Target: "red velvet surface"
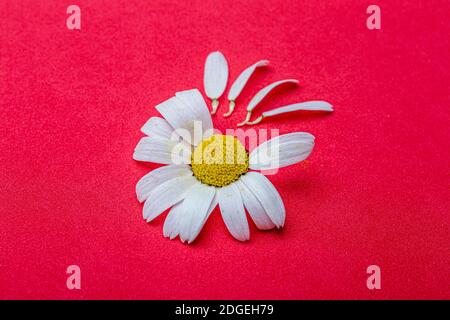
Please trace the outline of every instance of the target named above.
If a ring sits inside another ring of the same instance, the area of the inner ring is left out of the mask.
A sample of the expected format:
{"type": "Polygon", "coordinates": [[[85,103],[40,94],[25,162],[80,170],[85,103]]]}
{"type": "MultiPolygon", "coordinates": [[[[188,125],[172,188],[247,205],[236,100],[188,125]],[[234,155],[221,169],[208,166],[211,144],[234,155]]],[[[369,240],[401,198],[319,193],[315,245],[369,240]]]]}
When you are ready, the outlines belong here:
{"type": "Polygon", "coordinates": [[[449,46],[448,1],[317,1],[295,0],[273,1],[75,1],[81,7],[82,23],[80,32],[66,29],[66,7],[72,3],[64,1],[22,1],[2,0],[0,4],[0,298],[63,299],[137,298],[328,299],[450,298],[450,221],[449,46]],[[270,69],[259,71],[242,94],[234,115],[224,120],[225,98],[213,123],[220,129],[231,128],[244,117],[246,104],[257,91],[270,82],[292,77],[301,80],[300,89],[285,87],[255,111],[256,115],[275,106],[314,99],[328,100],[336,107],[332,115],[301,113],[265,121],[257,128],[278,128],[281,132],[306,131],[316,135],[316,147],[311,157],[303,163],[279,170],[279,175],[268,177],[279,190],[287,210],[286,227],[280,231],[261,232],[251,224],[251,241],[242,244],[230,236],[216,208],[196,242],[190,246],[163,238],[162,229],[165,214],[150,224],[144,223],[134,189],[139,178],[156,166],[132,161],[132,152],[142,134],[138,131],[148,118],[157,114],[154,106],[178,91],[197,87],[203,91],[203,63],[209,52],[220,49],[228,59],[232,81],[244,68],[261,59],[270,59],[270,69]],[[382,31],[369,31],[366,26],[366,6],[376,3],[382,8],[382,31]],[[373,264],[381,266],[382,290],[369,291],[366,286],[366,267],[373,264]],[[66,289],[66,267],[72,264],[81,266],[81,290],[66,289]]]}

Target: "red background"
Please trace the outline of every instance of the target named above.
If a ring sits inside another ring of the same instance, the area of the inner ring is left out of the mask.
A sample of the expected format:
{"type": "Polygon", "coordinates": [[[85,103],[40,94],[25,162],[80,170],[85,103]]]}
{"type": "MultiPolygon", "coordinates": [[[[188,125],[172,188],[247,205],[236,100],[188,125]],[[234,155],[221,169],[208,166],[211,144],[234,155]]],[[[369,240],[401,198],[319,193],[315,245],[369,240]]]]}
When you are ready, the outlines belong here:
{"type": "Polygon", "coordinates": [[[70,32],[65,25],[67,1],[24,1],[2,0],[0,6],[0,242],[0,298],[154,298],[158,299],[249,298],[275,299],[334,298],[450,298],[450,223],[449,44],[449,1],[299,1],[76,1],[82,12],[82,30],[70,32]],[[306,113],[264,121],[258,128],[279,128],[281,133],[305,131],[316,135],[316,148],[307,162],[280,170],[278,175],[269,177],[279,191],[287,208],[286,228],[279,232],[260,232],[251,224],[251,242],[241,243],[229,236],[217,208],[194,245],[189,246],[165,239],[162,234],[164,215],[151,224],[144,223],[134,189],[139,178],[157,166],[133,162],[131,153],[142,134],[138,131],[148,118],[157,114],[154,106],[178,91],[197,87],[203,90],[203,65],[208,52],[220,49],[228,59],[232,81],[244,68],[261,59],[270,59],[270,69],[258,72],[243,93],[232,118],[224,119],[225,99],[214,123],[219,129],[232,128],[244,117],[244,107],[254,93],[272,81],[293,77],[301,80],[301,89],[285,88],[256,110],[255,115],[276,106],[311,99],[329,100],[336,108],[332,115],[306,113]],[[377,3],[382,9],[382,31],[371,31],[366,28],[366,6],[377,3]],[[366,286],[366,268],[373,263],[382,267],[382,290],[369,291],[366,286]],[[66,267],[72,264],[81,266],[82,290],[66,289],[66,267]]]}

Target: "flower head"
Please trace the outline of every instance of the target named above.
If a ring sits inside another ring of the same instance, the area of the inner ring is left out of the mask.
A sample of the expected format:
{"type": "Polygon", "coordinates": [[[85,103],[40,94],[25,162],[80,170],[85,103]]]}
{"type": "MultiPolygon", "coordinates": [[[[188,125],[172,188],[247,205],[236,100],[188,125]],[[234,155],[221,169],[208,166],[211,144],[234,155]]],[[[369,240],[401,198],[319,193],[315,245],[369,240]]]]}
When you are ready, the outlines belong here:
{"type": "Polygon", "coordinates": [[[151,118],[141,130],[151,135],[141,139],[136,148],[133,156],[136,160],[160,163],[167,165],[152,171],[141,179],[136,186],[138,199],[145,202],[143,209],[143,218],[150,222],[167,209],[171,208],[164,224],[164,235],[172,239],[178,236],[184,241],[190,242],[194,241],[213,210],[218,203],[224,221],[231,234],[237,239],[243,241],[248,240],[250,236],[248,223],[245,212],[245,207],[258,228],[265,230],[285,225],[285,209],[280,196],[270,181],[262,174],[251,170],[265,170],[283,167],[304,160],[311,152],[314,145],[314,137],[307,133],[295,133],[279,136],[263,143],[249,154],[240,141],[233,136],[208,133],[208,124],[211,123],[210,115],[198,90],[189,90],[177,94],[156,107],[166,118],[151,118]],[[193,132],[197,129],[196,123],[202,123],[202,136],[199,140],[184,134],[182,138],[179,131],[193,132]],[[199,108],[196,112],[178,112],[179,109],[191,110],[199,108]],[[176,150],[182,150],[182,156],[175,157],[176,150]],[[183,101],[179,97],[189,97],[183,101]]]}
{"type": "MultiPolygon", "coordinates": [[[[195,240],[214,208],[218,205],[225,225],[233,237],[241,241],[249,240],[250,234],[245,209],[259,230],[265,230],[284,227],[286,214],[283,202],[276,189],[266,176],[256,171],[277,169],[303,161],[310,155],[314,147],[314,136],[304,132],[296,132],[274,137],[262,143],[249,153],[238,138],[230,134],[223,135],[214,131],[213,124],[209,110],[200,92],[196,89],[178,92],[171,98],[159,104],[156,108],[163,117],[152,117],[140,130],[147,136],[141,139],[135,149],[133,156],[134,160],[158,163],[166,165],[152,171],[140,179],[136,186],[138,200],[145,203],[143,207],[143,217],[148,223],[170,208],[163,229],[164,236],[174,239],[179,236],[181,241],[190,243],[195,240]]],[[[218,99],[224,91],[228,77],[228,65],[222,53],[216,52],[209,55],[205,67],[205,88],[207,96],[212,100],[213,113],[217,110],[218,99]]],[[[317,110],[332,111],[331,105],[320,101],[282,107],[265,113],[258,119],[298,110],[317,110]]],[[[267,61],[263,60],[248,68],[239,76],[229,97],[234,106],[234,101],[243,89],[255,68],[267,65],[267,61]]],[[[277,86],[287,82],[298,82],[295,80],[284,80],[268,86],[260,91],[253,99],[246,111],[251,112],[268,93],[277,86]]],[[[249,115],[244,124],[251,124],[249,115]]]]}

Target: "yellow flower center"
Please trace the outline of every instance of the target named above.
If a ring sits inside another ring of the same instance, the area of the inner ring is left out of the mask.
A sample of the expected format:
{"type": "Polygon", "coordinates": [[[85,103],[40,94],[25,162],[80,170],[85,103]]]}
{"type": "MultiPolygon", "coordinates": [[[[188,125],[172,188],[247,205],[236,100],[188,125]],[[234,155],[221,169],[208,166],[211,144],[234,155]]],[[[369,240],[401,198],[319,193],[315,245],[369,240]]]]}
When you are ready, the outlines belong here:
{"type": "Polygon", "coordinates": [[[191,159],[192,170],[195,177],[200,181],[205,184],[218,187],[223,187],[239,179],[239,177],[247,172],[249,167],[248,154],[244,147],[239,140],[232,136],[216,134],[202,141],[196,148],[192,154],[191,159]]]}

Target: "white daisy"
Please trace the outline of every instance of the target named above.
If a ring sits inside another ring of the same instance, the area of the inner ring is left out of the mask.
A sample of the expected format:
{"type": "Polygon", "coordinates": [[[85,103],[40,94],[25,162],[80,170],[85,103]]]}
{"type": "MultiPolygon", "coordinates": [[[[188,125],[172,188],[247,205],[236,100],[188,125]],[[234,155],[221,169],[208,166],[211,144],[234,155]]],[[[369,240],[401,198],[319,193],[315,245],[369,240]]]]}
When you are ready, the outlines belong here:
{"type": "Polygon", "coordinates": [[[146,136],[139,141],[133,156],[135,160],[159,163],[166,165],[152,171],[139,180],[136,186],[138,200],[145,203],[143,209],[143,217],[148,222],[154,219],[166,210],[171,208],[163,227],[164,236],[173,239],[179,236],[181,241],[190,243],[195,240],[214,208],[219,205],[223,221],[233,237],[241,241],[249,240],[250,234],[245,208],[259,230],[265,230],[284,227],[285,219],[285,207],[279,194],[267,177],[256,171],[280,168],[300,162],[309,156],[314,146],[314,136],[308,133],[297,132],[279,136],[261,144],[249,154],[238,139],[229,135],[214,134],[212,120],[207,106],[201,94],[197,89],[177,92],[176,95],[155,107],[164,118],[153,117],[141,129],[146,136]],[[173,156],[179,153],[176,149],[181,147],[183,164],[173,156]],[[202,128],[198,135],[196,123],[201,123],[202,128]],[[181,136],[181,142],[173,140],[173,136],[181,136]],[[190,134],[179,134],[179,129],[190,134]]]}

